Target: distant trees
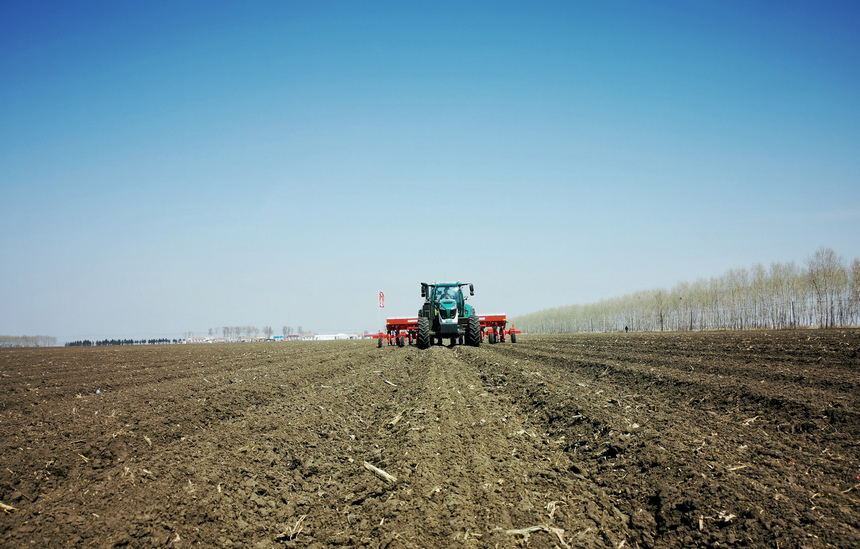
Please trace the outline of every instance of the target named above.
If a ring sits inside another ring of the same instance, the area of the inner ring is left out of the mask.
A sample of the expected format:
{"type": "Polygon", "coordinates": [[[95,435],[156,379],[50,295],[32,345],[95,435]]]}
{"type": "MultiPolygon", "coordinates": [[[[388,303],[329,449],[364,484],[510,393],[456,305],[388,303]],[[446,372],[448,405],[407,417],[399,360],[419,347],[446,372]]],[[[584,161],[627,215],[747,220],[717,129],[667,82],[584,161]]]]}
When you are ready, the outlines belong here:
{"type": "Polygon", "coordinates": [[[175,344],[179,341],[175,339],[160,338],[156,339],[141,340],[125,339],[107,339],[94,341],[88,340],[82,340],[67,342],[64,346],[82,346],[86,347],[93,346],[106,346],[129,345],[152,345],[175,344]]]}
{"type": "Polygon", "coordinates": [[[518,328],[534,333],[601,331],[623,330],[626,325],[632,330],[693,330],[781,328],[804,326],[836,327],[860,325],[860,259],[854,259],[850,265],[830,248],[821,248],[808,258],[803,269],[794,263],[774,263],[767,267],[758,263],[747,269],[731,269],[719,277],[679,283],[669,291],[663,289],[647,290],[587,305],[573,305],[546,310],[512,319],[518,328]]]}
{"type": "MultiPolygon", "coordinates": [[[[276,329],[270,326],[265,326],[261,329],[255,326],[248,325],[226,326],[207,328],[208,342],[220,336],[226,342],[253,339],[258,339],[261,332],[266,339],[272,339],[276,329]]],[[[85,340],[67,343],[66,346],[86,346],[107,344],[116,345],[152,343],[154,341],[162,342],[162,340],[139,341],[133,340],[110,340],[96,341],[85,340]]],[[[187,342],[200,342],[207,341],[206,337],[196,337],[194,332],[188,331],[183,333],[183,339],[187,342]]],[[[281,330],[285,339],[294,333],[293,328],[289,326],[283,326],[281,330]]],[[[301,336],[304,332],[300,325],[297,330],[301,336]]],[[[163,342],[170,342],[168,339],[163,342]]]]}
{"type": "MultiPolygon", "coordinates": [[[[227,326],[209,329],[209,337],[212,338],[220,333],[225,341],[234,341],[242,339],[248,339],[257,338],[262,333],[266,339],[272,339],[275,332],[274,328],[270,326],[265,326],[261,329],[255,326],[248,325],[244,326],[227,326]]],[[[285,338],[289,337],[293,332],[293,328],[289,326],[283,326],[281,331],[285,338]]]]}
{"type": "Polygon", "coordinates": [[[57,338],[52,336],[37,335],[35,336],[12,336],[0,335],[0,346],[13,347],[38,347],[57,346],[57,338]]]}
{"type": "Polygon", "coordinates": [[[249,338],[258,335],[260,330],[253,326],[225,326],[220,328],[216,328],[211,331],[210,337],[216,335],[220,332],[225,341],[236,340],[245,337],[249,338]]]}

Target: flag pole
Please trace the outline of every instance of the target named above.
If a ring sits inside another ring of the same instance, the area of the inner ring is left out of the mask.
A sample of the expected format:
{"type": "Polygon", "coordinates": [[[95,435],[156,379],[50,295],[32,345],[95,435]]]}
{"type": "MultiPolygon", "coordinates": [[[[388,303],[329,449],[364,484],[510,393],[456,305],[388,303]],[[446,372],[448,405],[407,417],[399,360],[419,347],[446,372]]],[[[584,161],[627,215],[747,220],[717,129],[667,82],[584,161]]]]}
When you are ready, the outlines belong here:
{"type": "Polygon", "coordinates": [[[378,325],[379,333],[382,334],[381,323],[381,309],[384,308],[384,293],[381,291],[379,291],[378,312],[378,325]]]}

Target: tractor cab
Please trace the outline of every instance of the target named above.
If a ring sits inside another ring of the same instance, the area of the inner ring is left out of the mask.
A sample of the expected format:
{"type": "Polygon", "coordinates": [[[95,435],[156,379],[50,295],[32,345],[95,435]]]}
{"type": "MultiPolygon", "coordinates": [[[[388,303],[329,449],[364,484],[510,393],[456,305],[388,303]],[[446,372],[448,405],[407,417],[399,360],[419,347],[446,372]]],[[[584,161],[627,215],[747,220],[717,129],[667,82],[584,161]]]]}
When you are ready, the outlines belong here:
{"type": "Polygon", "coordinates": [[[435,299],[437,302],[443,299],[452,299],[461,303],[463,298],[461,290],[459,286],[444,286],[438,285],[435,289],[435,299]]]}
{"type": "Polygon", "coordinates": [[[435,296],[431,299],[435,301],[440,323],[449,324],[456,324],[459,315],[458,312],[464,310],[464,299],[459,286],[437,286],[435,289],[435,296]]]}

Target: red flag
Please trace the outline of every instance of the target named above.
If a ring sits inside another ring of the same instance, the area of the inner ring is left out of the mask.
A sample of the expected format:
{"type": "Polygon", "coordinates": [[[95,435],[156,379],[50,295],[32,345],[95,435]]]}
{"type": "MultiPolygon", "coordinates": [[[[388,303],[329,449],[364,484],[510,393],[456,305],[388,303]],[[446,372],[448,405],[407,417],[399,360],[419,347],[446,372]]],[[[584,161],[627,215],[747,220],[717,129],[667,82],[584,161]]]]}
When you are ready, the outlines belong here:
{"type": "Polygon", "coordinates": [[[384,303],[385,297],[383,292],[381,290],[379,293],[379,308],[384,308],[384,303]]]}

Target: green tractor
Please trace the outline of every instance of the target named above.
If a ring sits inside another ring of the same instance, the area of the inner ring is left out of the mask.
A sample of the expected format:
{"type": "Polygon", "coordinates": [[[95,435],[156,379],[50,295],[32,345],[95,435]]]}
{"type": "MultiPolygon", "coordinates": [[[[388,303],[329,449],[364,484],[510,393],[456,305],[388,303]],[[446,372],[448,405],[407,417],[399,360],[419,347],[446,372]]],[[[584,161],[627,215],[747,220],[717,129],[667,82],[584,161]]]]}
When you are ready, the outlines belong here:
{"type": "Polygon", "coordinates": [[[449,339],[451,344],[465,344],[479,348],[482,338],[480,321],[473,307],[466,303],[467,298],[463,294],[462,288],[468,285],[470,297],[474,295],[474,289],[471,283],[452,282],[454,283],[421,283],[421,296],[426,299],[418,314],[417,343],[418,349],[426,349],[432,344],[442,345],[442,339],[449,339]]]}

